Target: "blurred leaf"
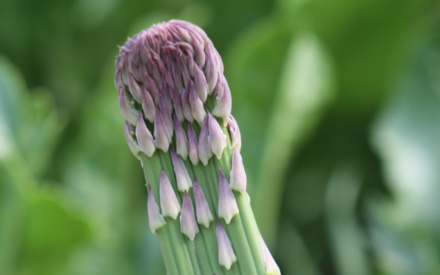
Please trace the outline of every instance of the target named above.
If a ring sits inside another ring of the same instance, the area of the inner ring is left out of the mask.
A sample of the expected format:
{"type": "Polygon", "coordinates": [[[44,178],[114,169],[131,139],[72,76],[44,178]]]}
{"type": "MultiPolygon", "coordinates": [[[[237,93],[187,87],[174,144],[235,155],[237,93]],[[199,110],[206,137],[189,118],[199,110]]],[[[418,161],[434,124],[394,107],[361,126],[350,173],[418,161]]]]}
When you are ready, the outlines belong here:
{"type": "Polygon", "coordinates": [[[23,241],[19,261],[19,269],[18,274],[25,274],[46,275],[63,273],[63,268],[72,253],[89,239],[91,234],[91,229],[88,223],[80,216],[71,210],[75,208],[64,203],[65,199],[53,192],[41,192],[40,194],[31,198],[28,202],[23,241]]]}
{"type": "Polygon", "coordinates": [[[328,59],[316,37],[311,33],[298,33],[294,38],[286,60],[285,68],[282,77],[280,87],[270,121],[267,129],[266,140],[259,176],[258,193],[255,204],[258,218],[265,222],[261,226],[262,234],[274,234],[275,230],[279,211],[283,185],[290,158],[294,155],[304,141],[312,132],[318,123],[333,94],[333,82],[330,65],[328,59]]]}
{"type": "MultiPolygon", "coordinates": [[[[154,24],[167,21],[173,19],[173,15],[170,13],[166,11],[154,11],[142,16],[135,21],[134,22],[131,27],[129,31],[129,36],[131,36],[135,35],[141,31],[146,29],[150,27],[154,24]]],[[[114,70],[113,68],[112,71],[114,70]]]]}
{"type": "Polygon", "coordinates": [[[279,239],[282,240],[277,247],[277,253],[274,255],[279,259],[278,264],[281,264],[282,274],[316,275],[321,274],[313,258],[311,257],[310,252],[294,225],[286,220],[282,220],[281,222],[279,233],[279,239]]]}
{"type": "Polygon", "coordinates": [[[17,130],[19,122],[23,121],[23,111],[16,107],[22,106],[26,107],[26,101],[21,105],[20,99],[25,95],[26,91],[25,83],[18,69],[2,56],[0,56],[0,192],[0,273],[8,274],[13,272],[16,266],[22,234],[21,236],[24,220],[24,197],[35,185],[33,176],[29,170],[27,164],[20,154],[19,147],[17,143],[17,130]]]}
{"type": "Polygon", "coordinates": [[[0,128],[6,133],[0,141],[0,148],[7,148],[2,150],[0,157],[0,200],[0,244],[0,274],[59,274],[59,268],[65,264],[68,258],[87,238],[90,234],[87,221],[80,214],[71,214],[75,207],[66,202],[56,193],[41,188],[36,182],[37,176],[42,174],[47,167],[52,151],[61,128],[59,121],[48,93],[43,91],[35,92],[35,97],[31,98],[19,71],[3,57],[0,61],[0,114],[0,128]]]}
{"type": "Polygon", "coordinates": [[[0,159],[4,159],[10,155],[14,144],[16,143],[15,138],[20,119],[24,115],[20,113],[20,109],[15,107],[20,106],[21,97],[26,93],[26,88],[24,80],[16,67],[11,64],[4,56],[0,56],[0,159]]]}
{"type": "Polygon", "coordinates": [[[181,12],[176,16],[176,20],[177,19],[188,21],[199,26],[203,28],[208,25],[212,22],[213,8],[211,4],[206,2],[191,2],[183,8],[181,12]]]}
{"type": "Polygon", "coordinates": [[[25,210],[21,195],[16,186],[12,183],[4,166],[0,164],[0,245],[0,274],[14,274],[15,267],[16,267],[21,244],[25,210]]]}
{"type": "Polygon", "coordinates": [[[0,56],[0,131],[4,133],[0,141],[0,157],[8,154],[8,150],[11,154],[20,154],[34,175],[38,177],[45,172],[51,160],[52,153],[56,146],[59,135],[63,126],[55,109],[52,97],[48,91],[43,89],[35,90],[32,98],[26,87],[25,83],[18,69],[11,64],[6,58],[0,56]],[[16,148],[17,152],[11,152],[12,148],[16,148]]]}
{"type": "Polygon", "coordinates": [[[335,1],[311,0],[279,0],[277,10],[287,18],[299,18],[311,25],[334,59],[339,81],[338,97],[333,112],[342,115],[347,112],[363,116],[373,115],[392,88],[397,78],[408,66],[413,52],[412,43],[425,35],[427,27],[424,15],[435,7],[436,0],[423,0],[419,1],[405,0],[385,0],[361,1],[339,0],[335,1]]]}
{"type": "Polygon", "coordinates": [[[78,0],[75,4],[71,11],[71,17],[77,24],[85,29],[89,29],[96,28],[100,24],[108,17],[118,4],[119,4],[120,0],[78,0]]]}
{"type": "Polygon", "coordinates": [[[384,201],[370,205],[370,213],[374,222],[372,226],[375,249],[380,256],[378,262],[379,269],[385,273],[414,274],[437,274],[440,270],[438,259],[440,255],[439,245],[440,231],[440,202],[438,198],[440,194],[440,128],[438,123],[440,119],[440,101],[437,95],[440,88],[438,80],[440,75],[439,59],[440,55],[440,41],[438,37],[422,50],[407,77],[402,79],[397,89],[379,116],[374,126],[372,134],[372,142],[383,162],[387,182],[394,195],[392,201],[384,201]]]}
{"type": "Polygon", "coordinates": [[[325,196],[326,224],[328,228],[331,244],[331,248],[337,269],[337,274],[346,275],[356,274],[363,275],[371,274],[366,249],[364,236],[360,225],[356,219],[356,205],[359,199],[359,194],[361,190],[362,177],[359,173],[358,168],[352,163],[345,163],[335,167],[329,180],[325,196]]]}

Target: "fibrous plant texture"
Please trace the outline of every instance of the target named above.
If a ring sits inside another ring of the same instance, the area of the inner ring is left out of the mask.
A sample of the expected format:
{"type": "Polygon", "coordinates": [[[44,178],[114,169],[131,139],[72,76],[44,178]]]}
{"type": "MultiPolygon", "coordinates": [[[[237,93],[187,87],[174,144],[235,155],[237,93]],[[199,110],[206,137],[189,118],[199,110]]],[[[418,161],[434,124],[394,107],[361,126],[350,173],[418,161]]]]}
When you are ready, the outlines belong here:
{"type": "Polygon", "coordinates": [[[246,275],[261,274],[281,274],[260,235],[250,204],[250,199],[246,191],[247,180],[240,153],[241,139],[239,128],[231,113],[232,105],[231,93],[223,72],[223,64],[220,56],[203,30],[188,22],[173,20],[169,22],[155,25],[131,38],[121,47],[116,63],[115,84],[119,91],[121,113],[125,119],[125,136],[130,149],[141,162],[148,187],[148,212],[151,231],[158,236],[168,274],[203,274],[242,274],[246,275]]]}

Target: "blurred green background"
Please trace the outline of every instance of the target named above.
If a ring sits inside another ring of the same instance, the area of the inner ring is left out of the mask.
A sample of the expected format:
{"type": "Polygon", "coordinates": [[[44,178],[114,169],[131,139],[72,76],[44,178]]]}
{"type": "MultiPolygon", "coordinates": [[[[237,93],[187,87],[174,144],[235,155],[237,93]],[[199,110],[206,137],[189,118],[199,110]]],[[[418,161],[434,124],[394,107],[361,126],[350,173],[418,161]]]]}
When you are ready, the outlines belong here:
{"type": "Polygon", "coordinates": [[[377,0],[363,1],[341,0],[226,0],[204,1],[38,0],[0,0],[0,275],[113,275],[138,274],[165,275],[158,242],[148,229],[145,187],[141,167],[126,145],[116,89],[113,85],[114,61],[119,48],[131,36],[155,23],[175,18],[189,21],[201,26],[213,41],[225,62],[225,73],[233,94],[233,114],[239,123],[243,140],[242,153],[249,180],[248,189],[260,229],[283,273],[304,275],[337,274],[343,275],[440,274],[440,2],[431,0],[377,0]]]}

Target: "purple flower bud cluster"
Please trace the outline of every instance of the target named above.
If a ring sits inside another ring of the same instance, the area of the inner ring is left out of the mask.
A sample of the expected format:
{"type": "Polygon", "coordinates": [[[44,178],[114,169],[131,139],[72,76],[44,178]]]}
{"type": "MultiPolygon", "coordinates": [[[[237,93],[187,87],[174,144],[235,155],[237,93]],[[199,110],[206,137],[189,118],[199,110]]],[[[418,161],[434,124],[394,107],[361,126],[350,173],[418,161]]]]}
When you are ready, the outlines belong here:
{"type": "Polygon", "coordinates": [[[177,20],[172,20],[168,22],[155,25],[129,39],[120,49],[116,63],[115,86],[118,87],[121,112],[127,122],[126,129],[126,139],[136,157],[139,152],[143,152],[150,157],[157,148],[167,152],[176,132],[177,153],[185,160],[189,156],[194,165],[200,160],[205,166],[213,154],[220,158],[226,145],[226,138],[216,118],[222,119],[224,125],[234,125],[229,129],[236,134],[238,127],[231,115],[232,101],[231,93],[223,72],[223,64],[220,56],[203,30],[190,23],[177,20]],[[198,140],[192,128],[191,123],[198,123],[202,128],[198,140]],[[188,138],[181,123],[189,122],[188,138]],[[212,110],[208,110],[208,105],[214,106],[212,110]]]}
{"type": "Polygon", "coordinates": [[[180,229],[192,242],[197,237],[200,224],[209,229],[211,221],[217,220],[216,233],[218,244],[219,263],[229,269],[237,259],[230,240],[220,220],[224,220],[226,229],[235,216],[240,213],[233,190],[246,195],[247,180],[240,152],[241,146],[241,135],[237,122],[231,114],[232,102],[231,92],[223,73],[223,64],[220,56],[203,30],[188,22],[173,20],[166,23],[158,24],[134,36],[121,47],[116,63],[115,86],[118,87],[121,112],[125,120],[125,136],[132,153],[139,159],[141,152],[151,158],[157,149],[171,155],[174,175],[167,175],[163,169],[160,173],[159,192],[160,207],[156,202],[151,186],[147,185],[149,191],[148,200],[148,208],[150,228],[153,233],[163,226],[171,219],[176,220],[180,213],[180,229]],[[200,161],[205,167],[213,156],[221,160],[225,148],[231,151],[231,170],[229,175],[230,183],[221,169],[217,183],[218,197],[207,191],[208,198],[195,178],[191,179],[186,165],[197,165],[200,161]],[[175,178],[176,190],[172,186],[170,180],[175,178]],[[218,205],[217,209],[210,208],[209,200],[212,205],[218,205]]]}

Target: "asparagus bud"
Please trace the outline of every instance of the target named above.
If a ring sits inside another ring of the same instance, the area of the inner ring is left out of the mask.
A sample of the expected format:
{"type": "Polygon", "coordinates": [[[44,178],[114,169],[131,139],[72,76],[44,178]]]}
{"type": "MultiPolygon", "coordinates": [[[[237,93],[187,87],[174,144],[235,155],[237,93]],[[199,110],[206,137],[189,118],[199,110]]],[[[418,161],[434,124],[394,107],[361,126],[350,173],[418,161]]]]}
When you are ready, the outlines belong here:
{"type": "Polygon", "coordinates": [[[138,121],[136,129],[136,135],[139,149],[143,152],[148,156],[151,157],[155,151],[156,149],[154,142],[154,140],[149,130],[146,125],[141,113],[140,112],[138,119],[138,121]]]}
{"type": "Polygon", "coordinates": [[[161,227],[166,224],[166,223],[163,217],[160,213],[159,208],[155,200],[154,195],[152,189],[150,185],[147,185],[148,191],[148,211],[150,228],[152,232],[153,233],[154,233],[161,227]]]}
{"type": "Polygon", "coordinates": [[[182,214],[180,219],[181,225],[181,232],[186,235],[192,241],[194,241],[194,239],[197,233],[199,233],[199,230],[194,213],[194,210],[192,202],[188,195],[187,191],[185,189],[184,194],[183,205],[182,210],[182,214]]]}
{"type": "Polygon", "coordinates": [[[230,223],[232,218],[239,213],[239,210],[237,205],[236,200],[230,188],[226,178],[225,175],[222,170],[220,170],[219,189],[219,206],[218,211],[219,217],[223,217],[227,224],[229,224],[230,223]]]}
{"type": "Polygon", "coordinates": [[[233,149],[232,164],[232,169],[230,175],[230,188],[239,192],[244,193],[246,192],[247,179],[242,159],[241,155],[237,147],[233,149]]]}
{"type": "Polygon", "coordinates": [[[219,263],[224,266],[228,270],[229,270],[231,266],[237,259],[237,258],[232,247],[231,242],[228,237],[220,221],[217,221],[217,233],[218,245],[219,263]]]}
{"type": "Polygon", "coordinates": [[[172,163],[173,161],[174,170],[176,177],[177,184],[178,188],[178,190],[183,192],[188,190],[192,187],[192,183],[190,177],[183,161],[182,160],[173,149],[171,149],[172,163]]]}
{"type": "Polygon", "coordinates": [[[181,208],[175,193],[167,176],[164,170],[162,169],[161,173],[160,184],[160,199],[162,211],[163,216],[168,216],[174,219],[176,219],[181,210],[181,208]]]}
{"type": "Polygon", "coordinates": [[[197,220],[199,224],[204,224],[206,228],[210,228],[209,227],[210,222],[214,220],[214,218],[210,209],[208,203],[204,194],[201,188],[196,179],[194,179],[194,194],[196,206],[196,210],[197,220]]]}
{"type": "Polygon", "coordinates": [[[240,151],[242,143],[238,124],[232,116],[232,95],[225,77],[222,60],[212,42],[203,30],[188,22],[173,20],[155,25],[130,38],[120,49],[116,62],[115,85],[119,92],[120,109],[125,121],[124,133],[130,150],[141,162],[148,185],[148,214],[151,231],[159,237],[168,274],[235,274],[250,275],[279,274],[279,270],[261,240],[246,191],[247,179],[240,151]],[[160,210],[153,194],[160,194],[160,210]],[[216,226],[209,226],[213,220],[217,220],[216,226]]]}

